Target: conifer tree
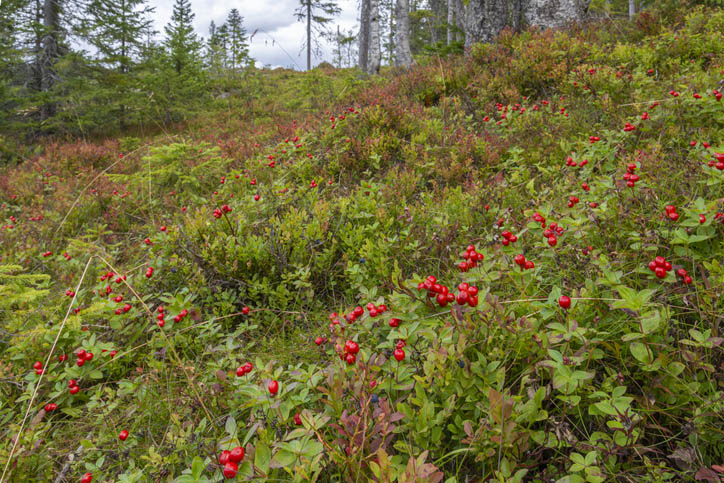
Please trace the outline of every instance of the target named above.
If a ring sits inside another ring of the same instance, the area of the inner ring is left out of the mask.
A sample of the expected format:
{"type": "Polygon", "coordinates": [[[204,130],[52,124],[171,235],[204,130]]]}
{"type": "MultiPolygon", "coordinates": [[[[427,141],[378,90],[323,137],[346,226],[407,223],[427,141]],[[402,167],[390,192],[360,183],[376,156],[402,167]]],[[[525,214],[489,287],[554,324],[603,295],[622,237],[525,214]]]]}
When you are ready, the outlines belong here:
{"type": "MultiPolygon", "coordinates": [[[[311,61],[312,43],[317,41],[317,36],[325,36],[327,24],[332,21],[332,17],[339,14],[341,10],[334,0],[300,0],[300,4],[294,13],[298,20],[306,22],[306,44],[307,70],[311,70],[311,61]]],[[[317,49],[319,48],[317,43],[317,49]]]]}
{"type": "Polygon", "coordinates": [[[248,40],[246,34],[246,30],[243,25],[243,18],[235,8],[230,11],[225,26],[225,34],[228,38],[228,42],[226,52],[227,68],[234,70],[242,68],[247,64],[249,59],[248,52],[248,40]]]}
{"type": "Polygon", "coordinates": [[[172,65],[177,74],[181,74],[183,70],[198,63],[201,45],[197,36],[194,31],[193,22],[195,15],[191,10],[190,0],[176,0],[173,9],[171,20],[165,27],[166,37],[164,43],[167,50],[172,65]]]}
{"type": "Polygon", "coordinates": [[[146,4],[146,0],[91,0],[88,9],[88,16],[83,25],[85,39],[97,49],[97,62],[108,70],[101,80],[106,90],[107,103],[117,104],[119,124],[122,130],[126,124],[128,105],[139,101],[140,95],[133,87],[137,78],[133,68],[144,45],[144,35],[151,28],[152,22],[149,16],[154,10],[146,4]]]}

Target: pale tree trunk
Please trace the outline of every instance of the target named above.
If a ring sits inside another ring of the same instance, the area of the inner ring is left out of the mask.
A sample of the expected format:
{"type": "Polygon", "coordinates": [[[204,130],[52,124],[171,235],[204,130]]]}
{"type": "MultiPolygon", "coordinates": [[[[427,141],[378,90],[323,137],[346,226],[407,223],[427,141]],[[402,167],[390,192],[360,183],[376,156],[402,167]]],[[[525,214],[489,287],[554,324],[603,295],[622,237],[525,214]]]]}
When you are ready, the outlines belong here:
{"type": "Polygon", "coordinates": [[[447,0],[447,44],[448,46],[452,44],[454,39],[453,33],[454,19],[455,10],[456,2],[455,0],[447,0]]]}
{"type": "Polygon", "coordinates": [[[395,3],[391,2],[390,6],[389,21],[389,32],[387,50],[387,54],[388,60],[390,65],[393,65],[396,40],[395,37],[396,33],[395,29],[396,15],[395,3]]]}
{"type": "Polygon", "coordinates": [[[367,72],[370,74],[375,74],[379,72],[381,59],[380,40],[379,0],[370,0],[369,31],[369,47],[367,67],[367,72]]]}
{"type": "Polygon", "coordinates": [[[307,50],[306,55],[307,59],[307,71],[311,70],[311,44],[312,40],[311,35],[311,25],[312,21],[311,2],[313,0],[306,0],[307,20],[306,32],[307,36],[307,50]]]}
{"type": "Polygon", "coordinates": [[[462,0],[456,0],[455,15],[456,35],[456,39],[459,43],[464,40],[464,27],[465,11],[465,7],[462,0]]]}
{"type": "Polygon", "coordinates": [[[518,28],[521,24],[537,26],[543,28],[560,28],[571,22],[579,21],[585,16],[591,0],[470,0],[467,6],[465,29],[466,36],[465,41],[467,47],[475,42],[491,42],[495,39],[502,29],[508,26],[518,28]]]}
{"type": "MultiPolygon", "coordinates": [[[[58,57],[59,4],[59,0],[45,0],[43,7],[43,29],[41,66],[41,91],[45,93],[50,91],[55,81],[55,76],[54,65],[58,57]]],[[[44,120],[50,117],[54,114],[54,106],[51,102],[47,102],[42,106],[41,113],[41,119],[44,120]]]]}
{"type": "Polygon", "coordinates": [[[636,5],[635,0],[628,0],[628,5],[629,19],[632,21],[636,14],[636,5]]]}
{"type": "Polygon", "coordinates": [[[368,66],[369,50],[370,20],[370,4],[371,0],[361,0],[360,19],[359,44],[359,65],[360,69],[367,71],[368,66]]]}
{"type": "Polygon", "coordinates": [[[397,66],[409,66],[412,62],[412,56],[410,47],[409,8],[409,0],[397,0],[396,5],[397,10],[396,17],[395,31],[396,42],[395,47],[396,51],[395,60],[397,66]]]}

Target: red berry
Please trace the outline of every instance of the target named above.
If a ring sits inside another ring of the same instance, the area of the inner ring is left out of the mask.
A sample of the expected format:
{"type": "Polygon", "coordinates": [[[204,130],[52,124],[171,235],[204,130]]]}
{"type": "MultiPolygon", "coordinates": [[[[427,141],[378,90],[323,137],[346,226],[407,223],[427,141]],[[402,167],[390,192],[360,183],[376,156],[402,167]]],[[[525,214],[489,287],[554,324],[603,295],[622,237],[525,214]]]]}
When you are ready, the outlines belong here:
{"type": "Polygon", "coordinates": [[[405,357],[405,353],[403,349],[399,348],[395,350],[393,354],[395,359],[398,361],[402,361],[405,357]]]}
{"type": "Polygon", "coordinates": [[[219,463],[223,465],[225,465],[229,460],[230,455],[230,451],[226,450],[222,451],[219,457],[219,463]]]}
{"type": "Polygon", "coordinates": [[[92,473],[88,472],[89,473],[85,473],[81,479],[81,483],[91,483],[93,478],[92,473]]]}
{"type": "Polygon", "coordinates": [[[75,385],[73,387],[72,385],[69,389],[70,394],[74,394],[73,395],[79,392],[79,386],[75,385]]]}
{"type": "Polygon", "coordinates": [[[655,269],[655,273],[656,277],[660,278],[664,278],[666,275],[666,270],[662,267],[658,267],[655,269]]]}
{"type": "Polygon", "coordinates": [[[279,383],[275,380],[273,380],[268,383],[268,390],[271,395],[275,395],[278,393],[279,387],[279,383]]]}
{"type": "Polygon", "coordinates": [[[225,462],[223,469],[223,476],[227,479],[232,479],[236,476],[238,471],[238,467],[236,463],[230,461],[226,463],[225,462]]]}
{"type": "Polygon", "coordinates": [[[345,343],[345,351],[351,354],[357,354],[359,351],[359,346],[356,342],[349,340],[345,343]]]}
{"type": "Polygon", "coordinates": [[[559,298],[558,302],[560,307],[564,309],[568,309],[571,305],[571,301],[570,297],[564,295],[559,298]]]}
{"type": "Polygon", "coordinates": [[[294,417],[295,424],[298,425],[302,425],[302,423],[301,418],[299,413],[296,413],[294,417]]]}
{"type": "Polygon", "coordinates": [[[126,430],[122,430],[119,435],[119,439],[122,441],[124,441],[128,438],[129,434],[130,433],[126,430]]]}
{"type": "Polygon", "coordinates": [[[236,447],[231,450],[229,457],[229,461],[233,462],[234,463],[238,463],[242,461],[244,457],[245,453],[245,452],[244,448],[240,447],[236,447]]]}
{"type": "Polygon", "coordinates": [[[345,357],[345,362],[350,365],[353,365],[356,361],[356,357],[354,354],[348,353],[345,357]]]}

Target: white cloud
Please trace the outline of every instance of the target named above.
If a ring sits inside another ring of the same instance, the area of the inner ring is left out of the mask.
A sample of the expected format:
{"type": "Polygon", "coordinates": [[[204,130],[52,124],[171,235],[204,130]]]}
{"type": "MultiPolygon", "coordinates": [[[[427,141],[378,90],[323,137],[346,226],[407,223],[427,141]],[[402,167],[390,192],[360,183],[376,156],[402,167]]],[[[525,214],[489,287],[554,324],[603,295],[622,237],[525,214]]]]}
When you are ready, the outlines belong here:
{"type": "MultiPolygon", "coordinates": [[[[260,66],[266,65],[287,67],[302,69],[306,67],[306,53],[301,50],[305,40],[305,26],[297,21],[293,13],[299,4],[299,0],[241,0],[234,2],[219,0],[192,0],[191,4],[195,17],[194,25],[198,34],[207,38],[209,26],[212,20],[218,25],[222,24],[231,8],[237,8],[244,19],[244,25],[249,35],[257,31],[250,45],[250,54],[260,66]]],[[[357,0],[339,0],[338,4],[342,10],[341,14],[333,20],[331,28],[336,29],[337,24],[344,30],[357,27],[357,0]]],[[[156,8],[154,18],[157,30],[161,32],[170,19],[173,6],[173,0],[149,0],[149,5],[156,8]]],[[[317,64],[323,60],[331,61],[331,47],[327,42],[322,41],[323,52],[320,58],[313,56],[312,63],[317,64]]]]}

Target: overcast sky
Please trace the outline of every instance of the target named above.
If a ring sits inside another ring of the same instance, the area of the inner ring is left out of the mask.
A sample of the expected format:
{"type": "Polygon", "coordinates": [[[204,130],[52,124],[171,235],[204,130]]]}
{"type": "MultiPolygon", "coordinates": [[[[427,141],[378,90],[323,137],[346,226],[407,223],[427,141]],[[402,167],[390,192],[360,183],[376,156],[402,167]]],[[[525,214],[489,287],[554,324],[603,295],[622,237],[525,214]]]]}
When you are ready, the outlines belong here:
{"type": "MultiPolygon", "coordinates": [[[[191,0],[192,9],[195,15],[194,25],[198,34],[207,39],[210,23],[212,19],[217,25],[221,25],[232,8],[237,8],[244,19],[244,25],[249,36],[258,29],[250,44],[250,54],[260,67],[266,65],[304,69],[306,65],[306,53],[300,51],[305,40],[305,26],[292,15],[300,0],[191,0]]],[[[342,13],[333,20],[330,28],[335,29],[338,24],[342,30],[355,28],[357,15],[356,0],[338,0],[342,13]]],[[[155,8],[156,31],[163,32],[163,27],[170,19],[174,0],[149,0],[149,4],[155,8]]],[[[325,52],[321,58],[313,57],[312,62],[315,66],[323,60],[331,61],[331,47],[322,41],[325,52]]]]}

